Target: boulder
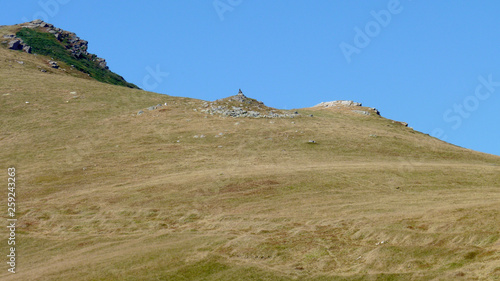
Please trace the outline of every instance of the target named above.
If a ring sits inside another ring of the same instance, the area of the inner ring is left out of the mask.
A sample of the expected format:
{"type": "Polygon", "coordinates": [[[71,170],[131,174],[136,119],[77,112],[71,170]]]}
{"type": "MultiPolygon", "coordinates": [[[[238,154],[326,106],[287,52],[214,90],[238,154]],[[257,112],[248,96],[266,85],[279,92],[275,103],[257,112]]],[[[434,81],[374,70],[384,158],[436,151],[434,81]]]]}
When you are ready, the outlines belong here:
{"type": "Polygon", "coordinates": [[[32,49],[31,46],[24,45],[23,50],[25,52],[29,54],[31,54],[32,49]]]}
{"type": "Polygon", "coordinates": [[[56,61],[50,61],[48,62],[49,66],[51,66],[53,68],[58,69],[59,67],[56,61]]]}
{"type": "MultiPolygon", "coordinates": [[[[97,57],[93,60],[96,62],[97,62],[99,67],[104,69],[108,69],[106,61],[107,60],[97,57]]],[[[86,46],[85,47],[86,49],[86,46]]]]}
{"type": "Polygon", "coordinates": [[[16,50],[20,50],[23,48],[22,41],[20,39],[16,39],[11,41],[10,40],[8,47],[9,49],[16,50]]]}

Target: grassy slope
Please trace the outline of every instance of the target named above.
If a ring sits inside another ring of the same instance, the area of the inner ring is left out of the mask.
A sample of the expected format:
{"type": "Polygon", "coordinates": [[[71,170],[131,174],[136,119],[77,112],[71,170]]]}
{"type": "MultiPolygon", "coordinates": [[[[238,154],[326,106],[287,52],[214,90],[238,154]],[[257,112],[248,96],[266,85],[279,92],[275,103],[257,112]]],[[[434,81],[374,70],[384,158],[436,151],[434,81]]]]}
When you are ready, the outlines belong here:
{"type": "MultiPolygon", "coordinates": [[[[155,94],[101,83],[54,70],[48,73],[41,73],[36,67],[44,64],[43,58],[0,49],[0,157],[2,170],[13,164],[18,169],[19,267],[16,276],[0,271],[1,280],[167,280],[430,280],[494,280],[500,275],[499,208],[500,158],[456,147],[375,116],[365,116],[343,112],[298,110],[305,115],[311,113],[316,116],[291,119],[238,119],[207,116],[193,109],[201,107],[202,101],[155,94]],[[139,110],[165,101],[169,106],[137,116],[139,110]],[[307,144],[310,138],[319,144],[307,144]],[[206,138],[192,138],[203,133],[206,138]]],[[[6,182],[6,173],[1,173],[0,181],[6,182]]],[[[4,228],[0,237],[8,237],[4,228]]]]}

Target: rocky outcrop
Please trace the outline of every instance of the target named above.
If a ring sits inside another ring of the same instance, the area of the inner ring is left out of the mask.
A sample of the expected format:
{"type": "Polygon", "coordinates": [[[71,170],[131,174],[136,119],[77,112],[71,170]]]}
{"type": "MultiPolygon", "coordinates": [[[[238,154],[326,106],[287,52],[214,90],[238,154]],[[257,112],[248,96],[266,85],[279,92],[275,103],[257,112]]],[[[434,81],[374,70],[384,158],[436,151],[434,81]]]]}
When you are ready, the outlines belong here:
{"type": "Polygon", "coordinates": [[[401,125],[405,127],[408,127],[408,123],[404,122],[396,121],[393,120],[392,122],[393,124],[397,124],[401,125]]]}
{"type": "Polygon", "coordinates": [[[363,108],[361,103],[356,102],[348,100],[338,100],[336,101],[323,102],[314,106],[314,107],[325,108],[338,108],[351,109],[352,111],[353,112],[364,115],[370,115],[373,113],[380,116],[380,112],[375,108],[363,107],[369,110],[362,110],[363,108]]]}
{"type": "Polygon", "coordinates": [[[21,50],[23,46],[22,43],[23,42],[19,39],[17,39],[10,41],[8,44],[8,48],[14,50],[21,50]]]}
{"type": "Polygon", "coordinates": [[[22,50],[26,52],[27,53],[31,53],[31,47],[25,44],[24,44],[23,40],[15,37],[15,35],[5,35],[2,37],[7,38],[12,40],[8,41],[1,42],[7,44],[8,49],[15,50],[22,50]]]}
{"type": "Polygon", "coordinates": [[[227,98],[217,100],[213,102],[205,102],[200,110],[202,112],[212,115],[218,115],[224,117],[245,118],[243,117],[252,118],[295,118],[301,115],[297,112],[288,112],[272,108],[265,106],[262,102],[246,97],[240,90],[238,94],[227,98]]]}
{"type": "Polygon", "coordinates": [[[316,107],[332,107],[339,106],[362,106],[362,104],[360,103],[348,100],[339,100],[335,101],[323,102],[315,106],[316,107]]]}
{"type": "MultiPolygon", "coordinates": [[[[87,52],[88,48],[88,42],[79,38],[75,33],[63,30],[41,20],[35,20],[30,22],[19,24],[18,26],[25,28],[37,28],[43,31],[54,35],[56,39],[64,45],[66,49],[68,49],[72,56],[76,58],[81,58],[86,57],[98,63],[99,67],[105,69],[109,69],[105,60],[87,52]]],[[[24,45],[23,44],[21,39],[14,36],[16,35],[9,35],[12,40],[12,44],[14,44],[11,49],[24,50],[29,53],[31,52],[31,47],[24,45]]],[[[9,43],[9,49],[11,44],[9,43]]]]}

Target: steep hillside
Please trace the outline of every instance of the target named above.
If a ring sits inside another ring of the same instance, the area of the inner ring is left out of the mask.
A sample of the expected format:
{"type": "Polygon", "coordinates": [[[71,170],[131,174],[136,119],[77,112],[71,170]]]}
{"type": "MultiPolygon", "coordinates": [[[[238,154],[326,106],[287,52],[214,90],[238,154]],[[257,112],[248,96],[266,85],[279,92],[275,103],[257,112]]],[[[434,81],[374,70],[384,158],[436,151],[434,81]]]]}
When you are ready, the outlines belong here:
{"type": "MultiPolygon", "coordinates": [[[[99,82],[74,72],[48,68],[45,57],[0,47],[0,157],[3,171],[0,181],[7,183],[7,167],[16,167],[17,239],[17,274],[8,273],[6,264],[0,274],[1,280],[493,280],[500,278],[500,192],[500,158],[454,146],[413,130],[404,124],[383,118],[372,108],[351,104],[315,107],[286,111],[270,108],[250,98],[228,92],[230,98],[212,102],[157,94],[99,82]]],[[[6,239],[1,248],[6,257],[8,247],[6,239]]],[[[4,226],[0,238],[9,236],[4,226]]]]}

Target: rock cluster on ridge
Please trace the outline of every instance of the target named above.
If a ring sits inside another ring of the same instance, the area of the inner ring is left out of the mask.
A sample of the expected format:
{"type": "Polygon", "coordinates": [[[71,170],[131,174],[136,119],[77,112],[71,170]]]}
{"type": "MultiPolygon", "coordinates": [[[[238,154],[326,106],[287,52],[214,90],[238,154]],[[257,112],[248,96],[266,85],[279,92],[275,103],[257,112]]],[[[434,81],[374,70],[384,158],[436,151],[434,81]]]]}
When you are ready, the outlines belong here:
{"type": "MultiPolygon", "coordinates": [[[[25,28],[33,29],[38,28],[45,32],[53,34],[58,41],[64,44],[65,48],[70,52],[73,57],[78,58],[87,57],[98,63],[99,67],[103,69],[109,69],[105,60],[87,52],[88,46],[88,42],[79,38],[75,33],[63,30],[41,20],[34,20],[29,22],[16,25],[25,28]]],[[[24,43],[22,39],[13,34],[3,35],[3,39],[9,39],[2,42],[8,44],[8,49],[18,50],[22,50],[28,53],[31,53],[31,47],[24,43]]]]}
{"type": "MultiPolygon", "coordinates": [[[[111,71],[107,65],[106,60],[88,52],[88,42],[79,38],[75,33],[58,28],[53,25],[40,20],[33,21],[10,26],[0,29],[0,47],[17,51],[23,51],[41,56],[45,59],[48,66],[54,69],[59,69],[64,72],[69,71],[80,76],[79,72],[85,74],[84,78],[88,77],[104,83],[138,89],[138,86],[128,82],[121,76],[111,71]]],[[[48,72],[43,67],[39,71],[48,72]]]]}
{"type": "Polygon", "coordinates": [[[265,106],[264,103],[251,98],[246,97],[240,89],[239,94],[222,99],[217,100],[213,102],[204,102],[200,111],[212,115],[218,115],[226,117],[239,117],[262,118],[291,118],[300,117],[299,113],[295,111],[289,112],[265,106]]]}
{"type": "Polygon", "coordinates": [[[323,107],[340,106],[362,106],[362,104],[360,103],[348,100],[339,100],[335,101],[323,102],[315,106],[316,107],[323,107]]]}
{"type": "Polygon", "coordinates": [[[334,108],[341,109],[351,109],[352,112],[364,115],[371,115],[372,112],[376,114],[376,115],[380,115],[380,113],[376,108],[372,108],[366,107],[368,110],[359,110],[362,108],[362,104],[360,103],[349,100],[335,100],[337,101],[321,102],[321,103],[314,106],[312,107],[315,108],[327,108],[336,109],[334,108]]]}

